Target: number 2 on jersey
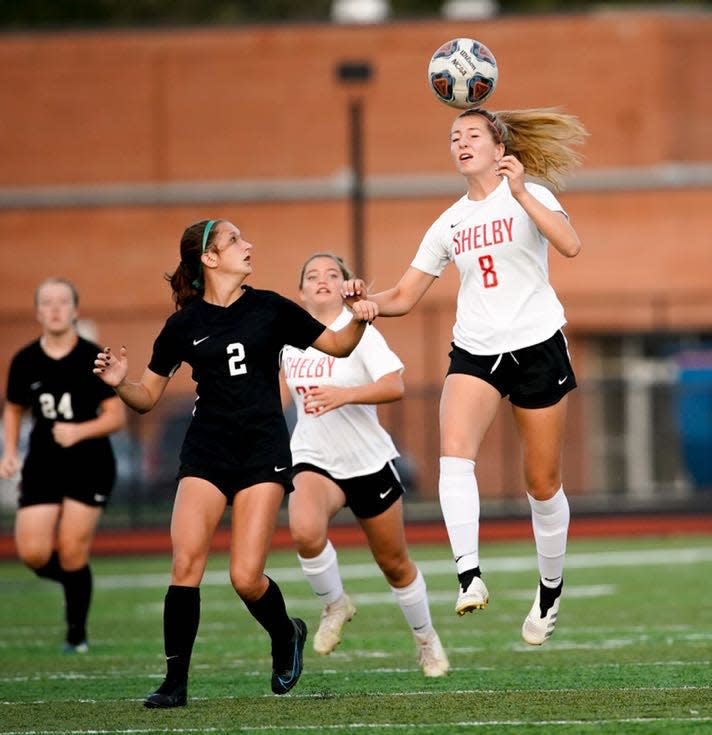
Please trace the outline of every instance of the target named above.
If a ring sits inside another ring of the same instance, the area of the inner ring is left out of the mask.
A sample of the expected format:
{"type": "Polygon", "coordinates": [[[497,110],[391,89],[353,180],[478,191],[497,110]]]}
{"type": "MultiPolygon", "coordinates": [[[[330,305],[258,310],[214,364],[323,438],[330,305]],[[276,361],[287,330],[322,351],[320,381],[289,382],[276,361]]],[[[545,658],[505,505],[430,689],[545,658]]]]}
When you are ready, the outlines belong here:
{"type": "Polygon", "coordinates": [[[245,355],[245,350],[242,343],[232,343],[227,346],[227,353],[233,356],[228,359],[229,372],[231,376],[236,376],[244,374],[247,372],[247,367],[244,363],[245,355]],[[233,355],[232,353],[237,353],[233,355]]]}
{"type": "Polygon", "coordinates": [[[483,282],[484,287],[487,288],[496,287],[498,284],[497,274],[494,268],[494,263],[491,255],[487,255],[477,258],[482,272],[483,282]]]}

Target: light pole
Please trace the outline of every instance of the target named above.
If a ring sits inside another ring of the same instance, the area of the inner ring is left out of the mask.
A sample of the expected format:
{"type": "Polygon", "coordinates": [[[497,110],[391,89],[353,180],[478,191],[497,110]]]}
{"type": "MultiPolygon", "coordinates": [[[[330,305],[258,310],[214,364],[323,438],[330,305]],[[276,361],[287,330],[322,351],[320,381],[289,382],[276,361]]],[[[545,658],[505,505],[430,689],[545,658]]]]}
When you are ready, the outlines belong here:
{"type": "Polygon", "coordinates": [[[371,64],[366,61],[346,61],[337,64],[336,71],[338,80],[349,88],[352,92],[349,96],[348,107],[350,162],[351,174],[350,189],[352,224],[352,263],[356,276],[365,279],[364,216],[363,138],[363,89],[372,77],[373,71],[371,64]]]}

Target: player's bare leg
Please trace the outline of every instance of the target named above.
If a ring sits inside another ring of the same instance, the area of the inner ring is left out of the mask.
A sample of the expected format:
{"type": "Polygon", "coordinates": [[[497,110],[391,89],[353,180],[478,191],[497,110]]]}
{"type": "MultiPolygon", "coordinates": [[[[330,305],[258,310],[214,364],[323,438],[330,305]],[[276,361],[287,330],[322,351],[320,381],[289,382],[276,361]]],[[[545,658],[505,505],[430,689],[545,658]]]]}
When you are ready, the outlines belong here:
{"type": "Polygon", "coordinates": [[[356,609],[351,599],[344,590],[338,564],[337,552],[328,538],[328,524],[335,514],[344,506],[345,498],[340,488],[328,478],[314,472],[299,472],[294,479],[295,490],[289,495],[289,515],[291,535],[296,546],[301,568],[314,593],[324,604],[320,617],[320,624],[313,640],[314,651],[321,655],[329,655],[341,641],[343,627],[355,616],[356,609]]]}

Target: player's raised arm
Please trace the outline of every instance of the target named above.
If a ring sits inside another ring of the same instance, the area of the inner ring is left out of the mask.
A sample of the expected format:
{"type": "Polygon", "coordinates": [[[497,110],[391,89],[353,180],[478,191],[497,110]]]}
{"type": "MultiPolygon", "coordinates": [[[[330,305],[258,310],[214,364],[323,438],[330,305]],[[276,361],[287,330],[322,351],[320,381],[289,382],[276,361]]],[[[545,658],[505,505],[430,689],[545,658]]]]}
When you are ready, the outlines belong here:
{"type": "Polygon", "coordinates": [[[347,357],[354,349],[360,340],[367,325],[375,319],[379,312],[378,306],[374,302],[364,299],[354,304],[353,313],[353,318],[347,325],[336,331],[326,328],[311,346],[334,357],[347,357]]]}
{"type": "Polygon", "coordinates": [[[347,301],[352,303],[354,310],[360,299],[367,299],[377,305],[379,315],[392,317],[406,315],[416,305],[434,281],[436,277],[411,266],[406,271],[397,284],[393,288],[374,294],[366,294],[366,287],[362,279],[352,279],[344,282],[342,289],[342,294],[347,301]]]}
{"type": "Polygon", "coordinates": [[[170,378],[156,374],[147,367],[139,382],[131,382],[126,379],[128,368],[127,349],[122,346],[117,356],[108,346],[97,355],[93,372],[108,385],[112,387],[125,404],[139,413],[145,413],[151,410],[161,397],[170,378]]]}

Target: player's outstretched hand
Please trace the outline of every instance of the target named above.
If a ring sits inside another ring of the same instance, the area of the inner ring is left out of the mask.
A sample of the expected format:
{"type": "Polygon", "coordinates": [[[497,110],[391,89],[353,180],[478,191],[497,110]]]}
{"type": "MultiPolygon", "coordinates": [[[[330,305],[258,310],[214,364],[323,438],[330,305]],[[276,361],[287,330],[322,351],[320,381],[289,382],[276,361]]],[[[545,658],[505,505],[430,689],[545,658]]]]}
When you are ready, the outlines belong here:
{"type": "Polygon", "coordinates": [[[367,287],[365,283],[362,279],[348,279],[343,282],[341,289],[341,293],[348,306],[351,307],[359,300],[367,298],[367,287]]]}
{"type": "Polygon", "coordinates": [[[117,356],[108,346],[96,356],[93,372],[107,384],[112,387],[116,387],[122,383],[126,377],[128,370],[127,349],[122,346],[117,356]]]}
{"type": "Polygon", "coordinates": [[[361,300],[354,302],[351,306],[353,316],[356,321],[369,322],[369,323],[373,322],[378,315],[379,311],[378,305],[374,302],[366,300],[361,300]]]}

